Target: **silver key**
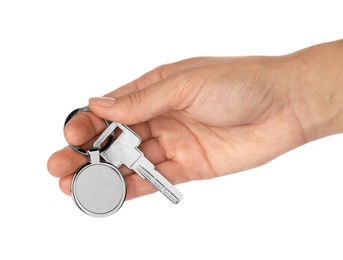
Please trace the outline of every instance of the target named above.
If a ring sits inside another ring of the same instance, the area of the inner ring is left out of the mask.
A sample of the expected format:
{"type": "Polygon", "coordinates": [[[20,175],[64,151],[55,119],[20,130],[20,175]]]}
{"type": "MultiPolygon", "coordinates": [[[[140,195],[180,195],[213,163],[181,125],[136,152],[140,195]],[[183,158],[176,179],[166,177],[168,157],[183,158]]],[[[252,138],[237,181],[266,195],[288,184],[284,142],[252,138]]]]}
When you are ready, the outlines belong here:
{"type": "Polygon", "coordinates": [[[100,149],[102,142],[106,140],[107,137],[111,135],[116,128],[119,128],[122,132],[118,138],[109,146],[109,148],[101,152],[101,156],[108,162],[118,168],[123,164],[137,173],[144,179],[147,179],[158,190],[171,201],[176,204],[182,200],[183,196],[175,187],[156,170],[154,166],[144,155],[141,151],[137,148],[141,142],[140,137],[127,126],[116,122],[112,122],[97,139],[93,145],[93,147],[100,149]]]}

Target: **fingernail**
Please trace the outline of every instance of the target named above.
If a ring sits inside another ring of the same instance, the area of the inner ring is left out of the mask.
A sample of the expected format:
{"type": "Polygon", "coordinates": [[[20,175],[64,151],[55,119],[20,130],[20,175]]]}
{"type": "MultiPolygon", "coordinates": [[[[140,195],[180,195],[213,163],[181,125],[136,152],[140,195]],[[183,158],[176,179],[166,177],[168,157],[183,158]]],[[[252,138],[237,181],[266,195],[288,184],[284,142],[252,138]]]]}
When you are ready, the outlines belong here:
{"type": "Polygon", "coordinates": [[[92,97],[89,99],[89,103],[91,104],[100,106],[105,107],[109,107],[113,105],[115,101],[115,99],[111,97],[92,97]]]}

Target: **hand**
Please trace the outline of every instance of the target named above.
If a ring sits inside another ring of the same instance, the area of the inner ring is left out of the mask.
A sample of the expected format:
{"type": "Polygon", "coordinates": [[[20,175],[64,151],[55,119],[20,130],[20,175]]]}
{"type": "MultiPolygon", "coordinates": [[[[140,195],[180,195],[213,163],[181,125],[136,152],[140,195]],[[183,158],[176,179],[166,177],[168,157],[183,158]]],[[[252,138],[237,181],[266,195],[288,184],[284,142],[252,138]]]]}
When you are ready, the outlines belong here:
{"type": "MultiPolygon", "coordinates": [[[[128,125],[142,137],[141,148],[145,155],[168,180],[174,184],[195,180],[213,178],[259,166],[286,152],[311,140],[321,137],[310,123],[302,117],[312,111],[303,111],[303,101],[299,101],[299,97],[303,97],[303,90],[310,81],[307,73],[303,78],[299,78],[299,74],[305,67],[297,64],[306,57],[311,50],[307,50],[296,54],[282,57],[198,58],[194,58],[159,67],[128,84],[108,94],[102,98],[91,98],[88,103],[93,113],[79,113],[65,126],[65,136],[68,142],[77,145],[87,143],[103,130],[104,126],[99,118],[120,122],[128,125]]],[[[48,170],[55,176],[60,177],[60,187],[64,193],[69,194],[72,176],[86,161],[85,157],[67,147],[51,155],[48,164],[48,170]]],[[[151,193],[155,191],[153,186],[128,169],[121,168],[127,182],[127,200],[151,193]]],[[[330,121],[325,109],[321,107],[322,117],[330,121]]],[[[318,95],[318,105],[323,98],[318,95]]],[[[310,84],[309,89],[317,89],[310,84]]]]}

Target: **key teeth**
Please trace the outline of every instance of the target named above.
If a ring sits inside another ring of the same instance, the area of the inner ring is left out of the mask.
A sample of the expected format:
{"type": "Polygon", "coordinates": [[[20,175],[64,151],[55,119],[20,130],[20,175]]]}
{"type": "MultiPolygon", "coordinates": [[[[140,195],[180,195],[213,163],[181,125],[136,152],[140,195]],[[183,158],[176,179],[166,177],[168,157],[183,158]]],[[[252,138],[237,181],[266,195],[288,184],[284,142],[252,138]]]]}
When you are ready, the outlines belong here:
{"type": "Polygon", "coordinates": [[[178,198],[171,193],[167,188],[164,188],[161,192],[164,196],[168,197],[170,201],[171,201],[175,204],[177,204],[181,201],[183,197],[181,195],[180,198],[178,198]]]}
{"type": "Polygon", "coordinates": [[[152,168],[162,179],[163,180],[155,178],[156,177],[144,167],[143,166],[138,164],[136,169],[134,166],[136,172],[138,173],[144,177],[159,191],[172,202],[172,203],[177,204],[181,201],[183,197],[181,193],[171,184],[159,173],[155,170],[153,165],[152,164],[152,168]],[[171,185],[175,190],[175,194],[168,189],[163,183],[160,182],[164,180],[171,185]]]}

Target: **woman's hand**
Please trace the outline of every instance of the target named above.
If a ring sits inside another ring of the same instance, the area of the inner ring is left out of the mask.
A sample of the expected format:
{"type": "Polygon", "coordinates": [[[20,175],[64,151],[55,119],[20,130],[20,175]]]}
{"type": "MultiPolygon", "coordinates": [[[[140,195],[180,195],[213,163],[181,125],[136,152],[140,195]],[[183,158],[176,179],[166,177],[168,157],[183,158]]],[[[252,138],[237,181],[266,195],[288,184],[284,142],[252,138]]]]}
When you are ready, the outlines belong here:
{"type": "MultiPolygon", "coordinates": [[[[142,143],[139,147],[145,155],[168,180],[175,184],[193,180],[207,179],[245,170],[262,165],[282,154],[311,140],[341,131],[341,128],[332,126],[333,118],[340,118],[341,110],[334,110],[326,100],[333,96],[342,85],[342,75],[337,78],[337,84],[327,82],[328,88],[320,84],[333,72],[323,71],[322,75],[312,78],[318,66],[316,59],[325,65],[330,63],[329,52],[340,46],[340,55],[342,63],[342,42],[335,42],[331,48],[325,45],[316,46],[291,55],[279,57],[250,57],[194,58],[159,67],[149,72],[138,79],[100,98],[91,98],[88,103],[93,113],[79,113],[65,126],[65,135],[68,142],[78,146],[90,141],[104,129],[101,118],[126,124],[142,137],[142,143]]],[[[70,194],[70,187],[73,174],[88,160],[67,147],[51,155],[48,164],[48,170],[55,176],[60,177],[60,187],[64,193],[70,194]]],[[[127,200],[154,192],[154,187],[127,168],[121,167],[127,186],[127,200]]],[[[337,100],[341,100],[342,94],[336,94],[337,100]]]]}

